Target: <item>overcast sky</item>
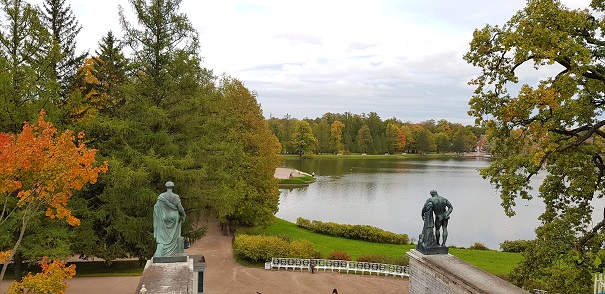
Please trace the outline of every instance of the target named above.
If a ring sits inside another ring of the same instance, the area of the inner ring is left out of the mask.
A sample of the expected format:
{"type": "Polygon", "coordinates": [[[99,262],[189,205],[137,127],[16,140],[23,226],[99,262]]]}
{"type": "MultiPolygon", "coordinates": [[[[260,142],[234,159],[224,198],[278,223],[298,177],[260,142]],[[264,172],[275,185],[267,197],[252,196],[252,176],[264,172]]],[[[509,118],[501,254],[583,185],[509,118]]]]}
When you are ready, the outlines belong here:
{"type": "MultiPolygon", "coordinates": [[[[419,122],[431,119],[470,124],[474,121],[467,115],[468,103],[473,91],[466,83],[480,72],[461,59],[468,50],[474,29],[487,25],[502,25],[517,11],[525,6],[526,0],[369,0],[365,1],[345,0],[316,0],[296,1],[274,0],[222,0],[216,1],[182,0],[181,11],[187,14],[199,33],[204,67],[214,70],[215,74],[225,73],[243,81],[248,88],[257,92],[265,117],[283,117],[287,114],[299,119],[321,117],[325,112],[340,113],[349,112],[357,114],[375,112],[384,120],[394,117],[403,121],[419,122]]],[[[94,52],[101,37],[110,30],[121,37],[121,28],[118,22],[118,5],[122,5],[130,18],[131,23],[137,22],[127,0],[90,1],[86,0],[67,0],[83,28],[78,37],[79,50],[94,52]]],[[[584,8],[590,0],[562,0],[570,8],[584,8]]],[[[33,4],[41,4],[43,0],[29,0],[33,4]]]]}

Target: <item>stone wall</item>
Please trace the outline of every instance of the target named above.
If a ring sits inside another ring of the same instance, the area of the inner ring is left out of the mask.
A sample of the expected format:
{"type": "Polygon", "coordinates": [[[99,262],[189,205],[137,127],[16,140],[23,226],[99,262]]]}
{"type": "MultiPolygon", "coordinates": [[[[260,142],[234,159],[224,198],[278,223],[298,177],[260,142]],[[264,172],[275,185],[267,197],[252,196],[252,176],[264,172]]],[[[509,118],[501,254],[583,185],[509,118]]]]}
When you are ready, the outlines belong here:
{"type": "Polygon", "coordinates": [[[410,258],[410,294],[458,293],[472,294],[503,293],[511,294],[522,293],[527,294],[528,292],[472,265],[465,262],[450,254],[425,255],[414,249],[407,253],[410,258]]]}

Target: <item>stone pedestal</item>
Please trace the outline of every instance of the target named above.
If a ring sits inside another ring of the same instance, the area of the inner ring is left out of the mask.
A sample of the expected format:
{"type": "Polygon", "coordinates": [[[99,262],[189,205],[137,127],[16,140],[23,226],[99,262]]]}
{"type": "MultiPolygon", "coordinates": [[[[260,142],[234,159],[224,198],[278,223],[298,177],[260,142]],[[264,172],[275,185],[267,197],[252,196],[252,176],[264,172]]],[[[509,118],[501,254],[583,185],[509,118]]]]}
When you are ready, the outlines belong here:
{"type": "Polygon", "coordinates": [[[147,262],[137,288],[134,294],[161,294],[170,293],[197,294],[194,284],[194,264],[193,260],[187,256],[176,256],[172,257],[155,257],[147,262]],[[141,291],[144,287],[145,290],[141,291]]]}
{"type": "Polygon", "coordinates": [[[450,254],[425,255],[416,250],[411,250],[407,254],[410,258],[410,294],[458,293],[473,294],[505,293],[510,294],[522,293],[527,294],[528,292],[472,265],[465,262],[450,254]]]}

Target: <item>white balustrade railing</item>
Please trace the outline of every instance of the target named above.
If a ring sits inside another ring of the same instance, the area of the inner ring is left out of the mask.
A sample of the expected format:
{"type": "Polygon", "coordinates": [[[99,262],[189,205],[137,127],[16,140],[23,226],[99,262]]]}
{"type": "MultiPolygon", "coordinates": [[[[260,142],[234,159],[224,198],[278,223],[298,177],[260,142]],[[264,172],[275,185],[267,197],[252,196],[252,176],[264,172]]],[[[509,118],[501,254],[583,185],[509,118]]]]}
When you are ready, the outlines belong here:
{"type": "Polygon", "coordinates": [[[303,270],[311,271],[311,266],[313,263],[315,271],[323,270],[324,272],[327,270],[345,273],[353,272],[355,274],[359,273],[372,275],[373,274],[389,276],[389,275],[402,277],[409,276],[409,267],[397,265],[378,263],[352,261],[340,260],[314,259],[286,258],[272,258],[272,262],[264,268],[271,269],[275,269],[279,270],[283,268],[286,270],[291,269],[294,271],[298,269],[303,270]]]}

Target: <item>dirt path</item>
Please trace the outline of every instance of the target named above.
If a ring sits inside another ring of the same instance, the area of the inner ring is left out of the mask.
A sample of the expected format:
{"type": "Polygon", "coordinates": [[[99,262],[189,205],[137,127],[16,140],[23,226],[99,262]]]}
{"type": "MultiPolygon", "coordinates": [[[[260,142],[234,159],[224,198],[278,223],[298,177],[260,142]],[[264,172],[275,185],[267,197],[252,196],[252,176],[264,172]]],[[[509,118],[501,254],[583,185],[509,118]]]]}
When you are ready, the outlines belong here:
{"type": "MultiPolygon", "coordinates": [[[[408,279],[389,277],[366,276],[325,272],[316,273],[268,270],[257,268],[249,268],[238,265],[234,260],[231,245],[232,237],[221,235],[220,226],[216,220],[207,221],[208,234],[201,240],[193,244],[186,252],[191,255],[205,255],[207,267],[205,274],[205,293],[210,294],[231,293],[254,294],[258,292],[263,294],[284,293],[323,293],[330,294],[335,287],[339,294],[356,293],[376,293],[387,294],[391,293],[408,294],[408,279]]],[[[92,277],[90,278],[75,278],[68,281],[70,288],[65,292],[69,294],[81,293],[90,294],[133,294],[138,284],[140,277],[92,277]]],[[[10,281],[4,281],[0,293],[4,293],[10,281]]]]}

